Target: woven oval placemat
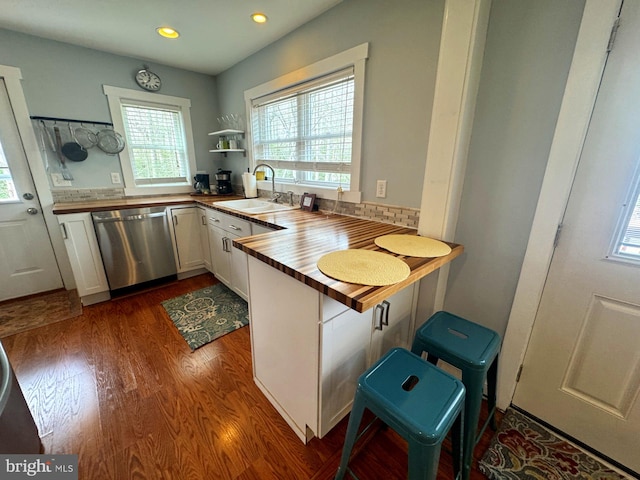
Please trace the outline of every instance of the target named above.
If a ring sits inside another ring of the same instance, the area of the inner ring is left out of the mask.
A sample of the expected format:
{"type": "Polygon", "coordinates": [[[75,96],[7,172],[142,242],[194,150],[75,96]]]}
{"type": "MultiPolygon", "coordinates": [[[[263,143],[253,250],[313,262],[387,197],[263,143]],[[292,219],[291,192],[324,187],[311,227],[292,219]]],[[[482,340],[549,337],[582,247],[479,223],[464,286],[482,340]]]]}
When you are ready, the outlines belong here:
{"type": "Polygon", "coordinates": [[[395,284],[407,278],[411,272],[408,265],[400,259],[385,253],[358,249],[348,249],[333,252],[323,255],[317,262],[318,269],[326,275],[340,281],[370,286],[382,286],[395,284]]]}
{"type": "Polygon", "coordinates": [[[452,249],[444,242],[432,238],[413,235],[393,234],[377,237],[374,241],[376,245],[397,254],[408,256],[430,258],[448,255],[452,249]]]}

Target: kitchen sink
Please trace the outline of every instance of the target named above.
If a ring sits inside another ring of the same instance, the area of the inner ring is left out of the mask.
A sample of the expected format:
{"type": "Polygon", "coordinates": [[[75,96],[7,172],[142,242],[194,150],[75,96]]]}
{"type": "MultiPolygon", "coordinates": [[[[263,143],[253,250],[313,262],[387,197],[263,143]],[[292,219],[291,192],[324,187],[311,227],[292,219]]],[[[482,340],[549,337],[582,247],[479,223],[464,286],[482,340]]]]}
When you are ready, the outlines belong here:
{"type": "Polygon", "coordinates": [[[267,213],[297,209],[298,205],[291,206],[284,204],[255,199],[242,199],[238,200],[233,200],[216,202],[215,205],[231,209],[248,215],[267,213]]]}

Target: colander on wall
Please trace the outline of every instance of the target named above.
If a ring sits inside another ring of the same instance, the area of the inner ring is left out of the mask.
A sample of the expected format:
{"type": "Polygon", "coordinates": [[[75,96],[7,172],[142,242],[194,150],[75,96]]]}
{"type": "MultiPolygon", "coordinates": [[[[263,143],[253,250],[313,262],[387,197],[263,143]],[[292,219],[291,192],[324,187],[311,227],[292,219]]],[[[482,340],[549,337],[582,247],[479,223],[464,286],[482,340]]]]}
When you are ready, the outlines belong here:
{"type": "Polygon", "coordinates": [[[103,129],[97,133],[97,146],[103,151],[108,154],[114,155],[120,153],[125,147],[125,141],[123,137],[118,133],[111,129],[103,129]]]}
{"type": "Polygon", "coordinates": [[[93,131],[81,124],[81,126],[76,128],[74,132],[76,142],[86,149],[92,148],[96,146],[98,141],[97,136],[93,131]]]}

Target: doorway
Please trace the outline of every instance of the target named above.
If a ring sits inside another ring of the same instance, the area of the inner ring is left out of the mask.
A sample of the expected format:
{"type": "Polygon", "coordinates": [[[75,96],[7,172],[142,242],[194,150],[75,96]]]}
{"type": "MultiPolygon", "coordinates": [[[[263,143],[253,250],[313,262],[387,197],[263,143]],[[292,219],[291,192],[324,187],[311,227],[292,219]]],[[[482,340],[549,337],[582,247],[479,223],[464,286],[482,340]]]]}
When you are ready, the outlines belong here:
{"type": "Polygon", "coordinates": [[[4,78],[0,77],[0,301],[16,298],[61,288],[63,284],[31,174],[9,94],[4,78]]]}
{"type": "Polygon", "coordinates": [[[622,7],[615,46],[608,59],[562,223],[561,235],[551,263],[513,400],[514,404],[630,469],[640,472],[640,459],[636,453],[640,440],[640,352],[637,347],[640,340],[640,260],[625,246],[636,241],[628,235],[634,232],[634,218],[640,183],[640,147],[638,126],[640,122],[640,63],[634,50],[640,42],[640,2],[626,1],[622,7]]]}

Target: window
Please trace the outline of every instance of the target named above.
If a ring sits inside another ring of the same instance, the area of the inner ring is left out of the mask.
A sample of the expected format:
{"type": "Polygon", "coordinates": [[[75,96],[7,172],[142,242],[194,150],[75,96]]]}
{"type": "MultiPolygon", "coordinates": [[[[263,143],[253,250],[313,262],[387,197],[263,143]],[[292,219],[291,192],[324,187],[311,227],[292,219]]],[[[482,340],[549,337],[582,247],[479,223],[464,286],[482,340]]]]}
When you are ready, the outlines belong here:
{"type": "Polygon", "coordinates": [[[276,169],[276,177],[297,183],[316,184],[334,188],[344,184],[350,186],[351,152],[353,117],[354,83],[353,68],[298,86],[291,91],[281,92],[275,95],[259,98],[252,102],[252,125],[254,158],[256,162],[267,162],[276,169]]]}
{"type": "Polygon", "coordinates": [[[108,98],[115,131],[123,132],[127,144],[120,156],[125,184],[125,192],[129,194],[170,193],[188,192],[192,190],[190,178],[196,169],[189,111],[191,102],[187,99],[104,86],[104,91],[108,98]]]}
{"type": "Polygon", "coordinates": [[[267,163],[275,169],[277,182],[287,184],[286,188],[300,193],[311,192],[327,198],[340,187],[345,193],[343,199],[356,202],[360,201],[359,185],[362,102],[364,87],[364,62],[367,57],[368,45],[364,44],[254,88],[245,92],[250,128],[250,156],[252,164],[267,163]]]}
{"type": "Polygon", "coordinates": [[[612,249],[611,256],[617,259],[640,263],[640,176],[636,181],[636,188],[624,210],[612,249]]]}
{"type": "Polygon", "coordinates": [[[18,196],[16,191],[14,182],[1,143],[0,144],[0,202],[14,202],[18,200],[18,196]]]}

